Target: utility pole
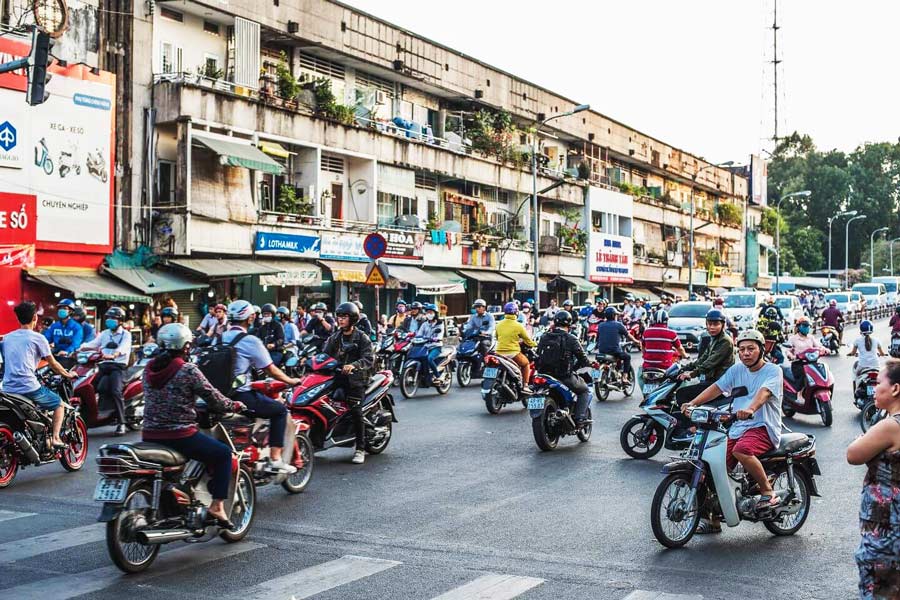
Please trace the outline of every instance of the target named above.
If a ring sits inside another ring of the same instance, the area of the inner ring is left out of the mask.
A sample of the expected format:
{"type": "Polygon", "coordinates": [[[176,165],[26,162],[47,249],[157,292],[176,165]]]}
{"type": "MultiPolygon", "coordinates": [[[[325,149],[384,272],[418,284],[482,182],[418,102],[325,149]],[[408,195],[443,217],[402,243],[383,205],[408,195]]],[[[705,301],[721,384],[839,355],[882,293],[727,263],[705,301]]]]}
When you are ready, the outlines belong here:
{"type": "Polygon", "coordinates": [[[778,40],[778,31],[780,28],[777,22],[777,6],[778,0],[774,0],[774,15],[773,24],[771,28],[773,32],[773,57],[772,61],[773,67],[774,99],[774,114],[773,145],[773,152],[777,147],[779,139],[778,134],[778,66],[781,62],[778,58],[777,44],[778,40]]]}

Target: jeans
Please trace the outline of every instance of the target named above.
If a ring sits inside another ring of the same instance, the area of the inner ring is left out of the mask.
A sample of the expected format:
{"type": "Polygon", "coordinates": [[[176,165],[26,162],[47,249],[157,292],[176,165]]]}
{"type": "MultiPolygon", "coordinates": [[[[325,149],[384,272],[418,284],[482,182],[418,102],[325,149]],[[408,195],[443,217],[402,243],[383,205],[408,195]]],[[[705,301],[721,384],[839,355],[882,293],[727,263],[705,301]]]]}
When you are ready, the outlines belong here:
{"type": "Polygon", "coordinates": [[[574,374],[559,378],[559,381],[565,385],[571,391],[576,394],[577,400],[575,414],[575,421],[585,419],[590,402],[590,393],[587,385],[582,378],[574,374]]]}
{"type": "Polygon", "coordinates": [[[349,374],[338,374],[335,379],[336,384],[338,388],[345,390],[346,398],[351,410],[351,415],[354,420],[356,439],[355,445],[357,450],[363,450],[365,446],[365,426],[362,409],[368,378],[357,372],[349,374]]]}
{"type": "Polygon", "coordinates": [[[61,398],[53,391],[43,386],[34,391],[24,394],[23,395],[37,404],[42,410],[51,411],[60,406],[61,402],[61,398]]]}
{"type": "Polygon", "coordinates": [[[426,361],[428,366],[429,370],[434,378],[437,378],[439,375],[438,368],[436,363],[436,359],[440,354],[440,348],[431,348],[428,352],[426,361]]]}
{"type": "Polygon", "coordinates": [[[205,463],[212,476],[208,487],[213,498],[217,500],[227,500],[232,466],[232,457],[231,450],[224,443],[202,433],[198,432],[189,437],[173,439],[151,440],[147,441],[168,447],[191,459],[194,459],[205,463]]]}
{"type": "Polygon", "coordinates": [[[258,418],[268,418],[270,421],[269,446],[273,448],[283,448],[287,416],[287,408],[281,403],[251,390],[237,391],[231,398],[245,404],[258,418]]]}
{"type": "Polygon", "coordinates": [[[119,363],[113,363],[107,362],[100,365],[99,380],[96,387],[97,392],[100,398],[107,398],[113,401],[117,419],[117,424],[122,425],[125,423],[125,417],[124,398],[123,394],[124,388],[124,379],[126,366],[119,363]]]}

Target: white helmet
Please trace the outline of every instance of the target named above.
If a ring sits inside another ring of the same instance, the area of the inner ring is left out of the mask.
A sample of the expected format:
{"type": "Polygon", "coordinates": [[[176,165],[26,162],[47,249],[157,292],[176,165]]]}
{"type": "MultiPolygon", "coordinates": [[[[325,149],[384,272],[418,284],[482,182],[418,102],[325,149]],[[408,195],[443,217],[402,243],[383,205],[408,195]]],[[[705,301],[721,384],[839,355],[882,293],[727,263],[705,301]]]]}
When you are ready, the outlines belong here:
{"type": "Polygon", "coordinates": [[[193,338],[191,330],[185,325],[178,323],[171,323],[162,326],[158,331],[156,339],[159,347],[165,350],[183,350],[185,346],[191,342],[193,338]]]}
{"type": "Polygon", "coordinates": [[[227,310],[227,314],[229,321],[240,322],[248,320],[254,313],[254,307],[248,301],[242,300],[236,300],[228,305],[227,310]]]}
{"type": "Polygon", "coordinates": [[[657,324],[667,324],[669,320],[669,315],[667,311],[663,309],[659,309],[655,314],[654,323],[657,324]]]}

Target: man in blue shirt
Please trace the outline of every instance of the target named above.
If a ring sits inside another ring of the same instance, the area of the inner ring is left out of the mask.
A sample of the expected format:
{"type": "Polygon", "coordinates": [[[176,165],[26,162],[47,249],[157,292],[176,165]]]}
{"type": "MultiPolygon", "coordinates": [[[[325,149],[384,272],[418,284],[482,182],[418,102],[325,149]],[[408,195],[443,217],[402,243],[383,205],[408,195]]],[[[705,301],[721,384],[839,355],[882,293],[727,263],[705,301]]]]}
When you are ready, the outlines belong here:
{"type": "MultiPolygon", "coordinates": [[[[54,355],[59,358],[66,358],[80,347],[83,341],[83,330],[82,325],[71,318],[72,311],[75,307],[75,303],[69,299],[63,299],[57,306],[57,313],[58,319],[45,331],[45,336],[50,344],[54,355]]],[[[63,366],[71,366],[72,361],[68,360],[68,365],[63,366]]]]}
{"type": "Polygon", "coordinates": [[[617,320],[618,313],[614,307],[607,307],[604,313],[606,320],[598,324],[597,337],[597,352],[613,356],[621,360],[622,366],[623,378],[626,382],[630,378],[631,368],[630,354],[623,350],[621,344],[622,339],[628,339],[641,349],[641,342],[630,334],[623,324],[617,320]]]}
{"type": "Polygon", "coordinates": [[[464,328],[463,333],[464,339],[480,337],[479,346],[481,351],[485,351],[490,343],[495,331],[495,321],[492,315],[487,312],[487,305],[485,300],[481,299],[476,299],[472,306],[476,313],[470,316],[464,328]]]}

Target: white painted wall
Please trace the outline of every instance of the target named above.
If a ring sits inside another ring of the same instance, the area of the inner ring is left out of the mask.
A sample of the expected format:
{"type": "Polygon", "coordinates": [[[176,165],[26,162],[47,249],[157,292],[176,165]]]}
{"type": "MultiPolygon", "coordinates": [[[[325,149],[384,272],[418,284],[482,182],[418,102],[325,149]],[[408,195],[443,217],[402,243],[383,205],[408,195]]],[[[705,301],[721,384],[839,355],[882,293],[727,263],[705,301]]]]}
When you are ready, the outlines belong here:
{"type": "Polygon", "coordinates": [[[154,14],[153,59],[153,73],[162,73],[162,43],[171,43],[181,48],[182,56],[182,72],[196,73],[198,68],[204,64],[207,55],[217,56],[219,68],[225,70],[227,44],[225,26],[220,24],[220,32],[219,36],[203,31],[203,18],[183,12],[183,22],[178,22],[162,16],[161,11],[157,9],[154,14]]]}

